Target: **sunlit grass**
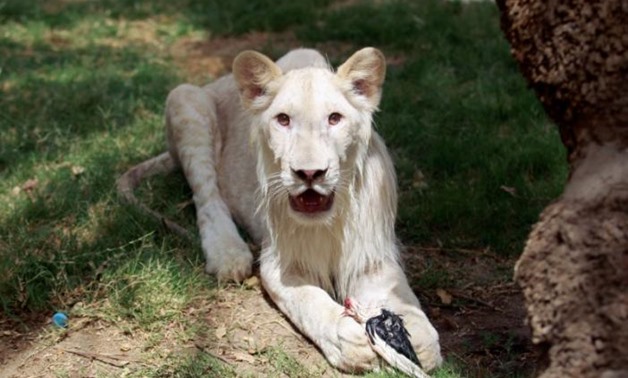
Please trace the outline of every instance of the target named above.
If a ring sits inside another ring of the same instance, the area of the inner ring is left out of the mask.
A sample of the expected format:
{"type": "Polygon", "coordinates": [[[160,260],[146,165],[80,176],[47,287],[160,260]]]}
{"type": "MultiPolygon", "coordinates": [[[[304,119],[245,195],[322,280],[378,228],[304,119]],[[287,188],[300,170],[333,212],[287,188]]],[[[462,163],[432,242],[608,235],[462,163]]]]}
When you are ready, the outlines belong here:
{"type": "MultiPolygon", "coordinates": [[[[169,58],[160,47],[175,33],[154,32],[169,28],[167,23],[148,30],[146,39],[139,39],[133,26],[119,28],[122,21],[95,14],[76,18],[76,22],[52,27],[43,19],[11,19],[3,26],[0,45],[2,55],[0,77],[2,115],[0,119],[0,217],[3,260],[0,264],[0,302],[6,312],[19,306],[34,309],[50,306],[59,301],[63,292],[78,284],[107,258],[105,251],[126,244],[144,231],[135,218],[122,214],[113,185],[117,176],[131,163],[163,149],[162,105],[167,92],[178,80],[175,70],[166,62],[169,58]],[[111,37],[117,37],[118,47],[107,43],[111,37]]],[[[169,27],[180,29],[176,22],[169,27]]]]}
{"type": "Polygon", "coordinates": [[[100,280],[99,290],[106,296],[105,303],[100,307],[100,311],[113,319],[125,319],[138,325],[146,331],[159,332],[163,327],[163,323],[178,318],[191,301],[202,293],[206,294],[203,290],[208,281],[201,269],[192,270],[189,266],[178,263],[164,251],[156,251],[150,247],[149,252],[156,257],[149,257],[138,255],[137,259],[126,261],[119,265],[105,270],[100,280]]]}

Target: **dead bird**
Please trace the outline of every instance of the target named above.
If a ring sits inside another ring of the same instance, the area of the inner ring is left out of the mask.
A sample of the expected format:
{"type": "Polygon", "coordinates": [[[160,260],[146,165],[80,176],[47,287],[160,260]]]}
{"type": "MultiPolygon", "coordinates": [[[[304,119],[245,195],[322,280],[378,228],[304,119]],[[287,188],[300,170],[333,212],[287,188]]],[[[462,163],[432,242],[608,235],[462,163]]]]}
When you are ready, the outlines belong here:
{"type": "Polygon", "coordinates": [[[419,378],[429,378],[428,374],[424,372],[412,345],[409,338],[410,335],[404,325],[402,317],[389,310],[382,308],[380,315],[368,317],[365,310],[354,300],[350,298],[346,298],[344,302],[344,314],[352,317],[361,324],[365,325],[367,335],[372,348],[381,357],[391,366],[412,377],[419,378]]]}

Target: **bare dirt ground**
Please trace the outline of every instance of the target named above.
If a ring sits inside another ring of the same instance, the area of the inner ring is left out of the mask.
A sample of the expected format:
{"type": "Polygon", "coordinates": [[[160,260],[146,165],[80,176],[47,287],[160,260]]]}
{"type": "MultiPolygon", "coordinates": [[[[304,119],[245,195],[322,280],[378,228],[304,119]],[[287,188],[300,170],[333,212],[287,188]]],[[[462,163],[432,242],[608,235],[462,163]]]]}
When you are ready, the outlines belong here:
{"type": "MultiPolygon", "coordinates": [[[[244,376],[277,376],[277,366],[272,351],[281,350],[307,368],[313,376],[339,377],[344,376],[330,367],[316,348],[297,332],[272,304],[261,290],[258,280],[254,278],[242,286],[229,286],[219,290],[214,298],[205,300],[189,311],[189,315],[208,326],[209,334],[197,334],[184,343],[168,336],[169,330],[163,329],[163,338],[153,343],[145,335],[118,325],[88,317],[72,319],[72,325],[68,331],[57,331],[49,324],[49,317],[35,317],[26,320],[31,331],[19,332],[23,327],[10,320],[0,321],[0,377],[54,377],[60,372],[69,377],[121,376],[145,366],[158,366],[165,356],[204,353],[220,360],[244,376]]],[[[459,362],[478,377],[508,376],[515,372],[526,377],[539,360],[540,351],[529,342],[530,334],[524,323],[525,313],[520,292],[510,281],[495,277],[504,277],[514,261],[481,252],[409,249],[405,255],[410,281],[414,283],[426,266],[446,269],[455,280],[453,286],[417,291],[425,309],[439,331],[445,356],[459,362]]]]}
{"type": "Polygon", "coordinates": [[[426,270],[428,266],[443,272],[447,272],[450,284],[445,287],[424,290],[419,287],[413,287],[439,332],[444,355],[460,362],[474,373],[470,376],[484,377],[501,376],[510,377],[516,374],[520,376],[532,376],[537,367],[543,363],[541,348],[532,344],[530,331],[525,322],[526,313],[520,289],[512,281],[512,270],[516,259],[500,257],[487,251],[428,249],[414,249],[410,248],[405,255],[407,273],[411,282],[416,282],[426,270]]]}
{"type": "Polygon", "coordinates": [[[291,324],[276,310],[262,292],[258,280],[252,279],[243,287],[230,286],[219,290],[214,299],[197,303],[190,313],[211,330],[209,334],[197,334],[184,342],[168,335],[168,329],[163,329],[163,337],[153,343],[144,333],[118,325],[88,317],[72,317],[69,329],[65,331],[54,328],[47,319],[33,319],[33,331],[21,333],[9,330],[16,323],[6,321],[0,324],[0,377],[14,378],[31,377],[56,377],[60,375],[68,377],[123,376],[143,367],[159,367],[169,355],[183,356],[204,353],[219,360],[244,376],[276,376],[276,367],[270,361],[274,350],[282,350],[307,368],[312,374],[323,376],[339,376],[326,363],[324,359],[308,341],[292,328],[291,324]]]}
{"type": "MultiPolygon", "coordinates": [[[[213,356],[245,376],[277,376],[276,358],[272,356],[273,350],[282,350],[309,370],[313,376],[339,377],[344,376],[329,366],[317,349],[295,330],[263,294],[258,282],[253,280],[243,287],[230,286],[220,289],[212,299],[203,301],[189,311],[189,315],[206,324],[212,331],[206,335],[196,335],[183,343],[170,337],[168,328],[163,330],[161,339],[155,341],[122,325],[103,321],[93,317],[73,318],[71,327],[65,331],[55,330],[50,323],[50,314],[26,315],[19,320],[0,318],[0,377],[69,377],[124,376],[143,367],[158,366],[168,355],[203,353],[213,356]]],[[[539,360],[540,351],[530,343],[529,329],[524,325],[525,312],[520,292],[511,280],[514,259],[508,259],[483,251],[453,250],[411,247],[403,253],[410,282],[417,283],[427,270],[445,272],[449,278],[447,285],[422,287],[414,285],[417,294],[440,334],[444,356],[459,361],[475,377],[530,375],[539,360]]],[[[238,52],[248,48],[270,48],[285,51],[299,46],[297,39],[290,34],[253,33],[239,38],[215,38],[208,41],[182,40],[171,47],[171,54],[190,82],[197,84],[225,73],[238,52]]],[[[335,44],[317,47],[334,55],[346,55],[353,47],[335,44]]],[[[390,61],[402,64],[403,58],[395,58],[390,61]]]]}

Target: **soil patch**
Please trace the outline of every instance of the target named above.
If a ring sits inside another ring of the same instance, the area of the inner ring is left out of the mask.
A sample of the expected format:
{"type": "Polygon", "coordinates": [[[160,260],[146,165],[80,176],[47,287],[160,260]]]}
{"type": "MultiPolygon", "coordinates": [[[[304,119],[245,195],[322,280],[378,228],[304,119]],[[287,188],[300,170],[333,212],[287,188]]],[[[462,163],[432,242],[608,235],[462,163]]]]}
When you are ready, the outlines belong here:
{"type": "Polygon", "coordinates": [[[441,285],[433,285],[429,288],[413,285],[416,294],[439,332],[444,355],[457,361],[474,372],[477,377],[496,376],[510,377],[514,375],[533,376],[542,362],[543,352],[541,348],[531,343],[531,332],[525,321],[526,313],[522,293],[512,280],[512,271],[516,258],[505,258],[484,250],[465,250],[461,249],[449,250],[438,248],[410,248],[403,254],[410,282],[422,282],[422,276],[432,271],[447,273],[441,285]]]}
{"type": "Polygon", "coordinates": [[[51,324],[38,330],[23,335],[18,339],[14,339],[10,349],[6,348],[0,349],[0,377],[12,378],[35,377],[56,377],[60,375],[67,377],[73,377],[118,376],[148,362],[147,358],[142,355],[143,340],[113,325],[87,318],[72,318],[73,325],[67,330],[56,329],[51,324]]]}
{"type": "MultiPolygon", "coordinates": [[[[147,338],[106,322],[85,318],[74,318],[68,331],[58,331],[40,317],[31,320],[33,328],[32,332],[15,332],[10,321],[0,322],[0,377],[48,377],[63,372],[67,377],[117,376],[143,366],[160,365],[159,355],[205,353],[221,361],[243,376],[276,376],[283,368],[281,364],[302,365],[304,375],[331,377],[345,376],[329,366],[320,352],[288,322],[264,294],[256,277],[241,286],[234,285],[219,289],[214,298],[189,314],[206,325],[207,333],[197,335],[187,341],[169,339],[167,329],[158,345],[147,346],[147,338]]],[[[428,265],[431,270],[442,268],[460,278],[446,286],[426,288],[414,285],[415,290],[431,320],[439,331],[444,355],[455,360],[478,377],[493,376],[531,375],[540,358],[541,350],[530,343],[529,329],[524,323],[525,311],[520,290],[508,279],[504,279],[504,270],[510,271],[514,260],[501,258],[482,252],[465,252],[409,248],[404,255],[410,282],[419,282],[428,265]]]]}

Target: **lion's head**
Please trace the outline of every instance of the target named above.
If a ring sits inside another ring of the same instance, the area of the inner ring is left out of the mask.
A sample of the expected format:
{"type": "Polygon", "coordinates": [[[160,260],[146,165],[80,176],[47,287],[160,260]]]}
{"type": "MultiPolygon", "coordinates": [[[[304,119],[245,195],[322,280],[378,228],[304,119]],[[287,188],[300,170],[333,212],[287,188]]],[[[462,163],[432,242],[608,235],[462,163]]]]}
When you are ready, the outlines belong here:
{"type": "Polygon", "coordinates": [[[357,52],[334,72],[327,66],[323,57],[311,50],[296,50],[275,63],[260,53],[249,51],[239,54],[233,65],[234,76],[239,87],[242,103],[252,117],[252,134],[259,150],[258,174],[265,203],[303,224],[316,224],[331,220],[350,195],[350,188],[362,165],[371,136],[372,115],[379,103],[385,74],[385,59],[381,52],[373,48],[366,48],[357,52]]]}

